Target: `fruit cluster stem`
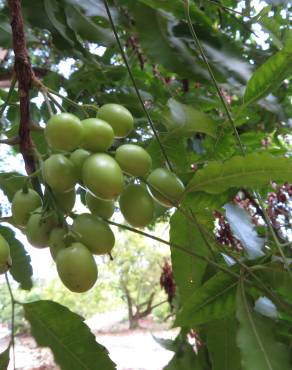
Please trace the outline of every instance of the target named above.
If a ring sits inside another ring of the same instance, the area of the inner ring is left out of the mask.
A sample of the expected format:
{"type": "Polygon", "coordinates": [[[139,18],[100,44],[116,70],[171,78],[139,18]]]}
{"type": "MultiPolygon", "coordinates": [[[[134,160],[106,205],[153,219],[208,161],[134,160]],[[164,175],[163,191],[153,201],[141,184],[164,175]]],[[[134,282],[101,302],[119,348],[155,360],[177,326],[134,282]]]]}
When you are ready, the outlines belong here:
{"type": "MultiPolygon", "coordinates": [[[[19,133],[19,147],[25,163],[26,172],[30,174],[36,171],[37,168],[34,153],[34,145],[30,133],[30,100],[29,93],[36,78],[32,69],[27,49],[25,36],[23,19],[21,9],[21,0],[8,0],[8,5],[10,13],[12,33],[14,56],[15,54],[14,70],[16,78],[18,82],[18,86],[20,106],[20,121],[18,135],[19,133]]],[[[34,187],[40,192],[40,187],[37,179],[34,179],[34,187]]]]}

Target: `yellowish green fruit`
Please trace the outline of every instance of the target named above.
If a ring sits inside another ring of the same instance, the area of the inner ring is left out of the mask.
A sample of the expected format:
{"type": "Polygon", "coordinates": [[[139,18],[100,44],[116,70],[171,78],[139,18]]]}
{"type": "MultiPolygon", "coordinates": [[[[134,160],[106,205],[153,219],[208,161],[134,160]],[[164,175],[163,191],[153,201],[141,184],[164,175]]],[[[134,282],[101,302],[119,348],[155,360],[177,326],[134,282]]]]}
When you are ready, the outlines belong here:
{"type": "Polygon", "coordinates": [[[126,137],[132,130],[134,126],[134,120],[132,114],[126,108],[121,105],[117,104],[110,103],[104,105],[100,107],[97,113],[97,117],[105,121],[111,125],[113,129],[115,137],[119,138],[126,137]]]}
{"type": "Polygon", "coordinates": [[[115,210],[115,206],[113,201],[107,201],[97,198],[91,194],[92,193],[87,192],[85,197],[86,201],[86,204],[92,214],[103,218],[108,219],[112,216],[115,210]]]}
{"type": "Polygon", "coordinates": [[[9,245],[3,236],[0,233],[0,274],[3,274],[7,272],[12,265],[12,262],[10,254],[10,249],[9,245]]]}
{"type": "Polygon", "coordinates": [[[56,260],[56,255],[57,257],[58,252],[66,247],[65,240],[65,236],[67,232],[64,228],[60,227],[56,227],[51,230],[51,231],[49,235],[49,240],[48,244],[50,249],[51,257],[52,255],[53,260],[56,260]]]}
{"type": "Polygon", "coordinates": [[[31,245],[37,248],[43,248],[48,246],[50,232],[57,224],[57,220],[56,216],[52,213],[44,213],[42,209],[36,209],[31,215],[26,226],[26,235],[28,240],[31,245]]]}
{"type": "Polygon", "coordinates": [[[94,216],[90,214],[82,214],[77,216],[72,225],[72,229],[79,241],[83,244],[94,254],[98,255],[110,253],[115,243],[115,239],[114,234],[108,224],[94,216]]]}
{"type": "Polygon", "coordinates": [[[74,164],[77,177],[80,182],[82,179],[82,168],[85,161],[91,154],[90,152],[84,149],[76,149],[75,151],[70,154],[70,158],[69,158],[72,162],[74,164]]]}
{"type": "Polygon", "coordinates": [[[180,179],[174,174],[168,170],[164,168],[158,168],[151,172],[147,179],[149,186],[148,188],[155,199],[159,203],[166,207],[172,207],[177,205],[180,203],[182,196],[184,192],[184,186],[180,179]]]}
{"type": "Polygon", "coordinates": [[[82,147],[87,150],[94,152],[101,152],[105,151],[110,148],[114,140],[114,132],[110,124],[109,124],[103,120],[96,118],[90,118],[82,121],[83,129],[83,134],[82,147]]]}
{"type": "Polygon", "coordinates": [[[57,150],[70,151],[76,149],[81,143],[83,135],[83,128],[79,118],[74,115],[70,113],[61,113],[55,115],[50,118],[45,128],[45,136],[48,143],[50,147],[57,150]]]}
{"type": "Polygon", "coordinates": [[[12,202],[12,215],[14,220],[17,225],[21,226],[25,226],[28,221],[31,212],[38,208],[42,205],[42,200],[38,193],[32,189],[27,189],[27,191],[19,190],[14,195],[12,202]]]}
{"type": "Polygon", "coordinates": [[[152,164],[152,160],[150,156],[145,149],[137,145],[131,144],[124,144],[119,147],[116,151],[115,159],[118,163],[123,171],[133,176],[138,177],[143,177],[147,175],[151,169],[152,164]]]}
{"type": "Polygon", "coordinates": [[[104,200],[113,200],[122,192],[124,184],[124,180],[122,171],[116,161],[112,157],[107,154],[102,153],[98,153],[90,156],[85,162],[83,166],[82,176],[84,185],[88,188],[88,190],[94,194],[95,196],[104,200]]]}
{"type": "Polygon", "coordinates": [[[74,292],[80,293],[85,292],[92,288],[95,283],[97,279],[98,273],[96,263],[93,256],[90,252],[83,244],[79,243],[73,243],[72,245],[66,248],[59,251],[56,258],[56,262],[58,274],[61,280],[66,287],[70,290],[74,292]]]}
{"type": "Polygon", "coordinates": [[[73,208],[75,204],[76,197],[76,193],[75,189],[73,189],[69,191],[64,193],[55,192],[53,193],[55,197],[57,204],[58,207],[66,214],[68,214],[73,208]]]}
{"type": "Polygon", "coordinates": [[[152,198],[149,194],[144,186],[140,185],[129,184],[125,189],[121,195],[119,201],[120,209],[124,217],[128,223],[135,227],[144,227],[148,225],[152,221],[154,214],[155,209],[154,202],[152,198]]]}
{"type": "Polygon", "coordinates": [[[75,168],[72,162],[63,155],[61,154],[54,154],[44,161],[43,166],[43,174],[45,182],[51,187],[53,191],[60,192],[64,192],[69,191],[73,189],[77,182],[77,176],[75,168]]]}

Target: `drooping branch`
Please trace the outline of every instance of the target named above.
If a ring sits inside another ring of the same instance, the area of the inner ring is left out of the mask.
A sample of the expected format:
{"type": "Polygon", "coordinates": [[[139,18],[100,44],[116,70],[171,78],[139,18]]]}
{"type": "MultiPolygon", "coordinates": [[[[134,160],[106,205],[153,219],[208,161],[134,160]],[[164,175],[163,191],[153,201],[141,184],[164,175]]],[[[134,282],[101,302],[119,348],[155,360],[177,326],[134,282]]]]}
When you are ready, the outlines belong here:
{"type": "MultiPolygon", "coordinates": [[[[33,83],[36,78],[32,69],[26,45],[23,19],[21,9],[21,0],[8,0],[8,5],[10,13],[13,43],[13,48],[15,57],[14,68],[14,72],[18,81],[19,96],[20,104],[20,114],[19,137],[19,148],[24,160],[27,173],[30,174],[36,171],[36,163],[34,155],[34,145],[31,138],[30,131],[30,99],[29,94],[33,83]]],[[[38,188],[37,184],[33,184],[38,188]]]]}

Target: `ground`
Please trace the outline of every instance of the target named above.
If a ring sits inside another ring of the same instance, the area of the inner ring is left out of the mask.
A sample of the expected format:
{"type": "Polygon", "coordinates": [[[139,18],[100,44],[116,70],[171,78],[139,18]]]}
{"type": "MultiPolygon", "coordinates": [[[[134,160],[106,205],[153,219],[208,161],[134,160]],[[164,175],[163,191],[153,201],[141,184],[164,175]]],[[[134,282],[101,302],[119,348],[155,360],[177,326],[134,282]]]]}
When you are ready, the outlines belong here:
{"type": "MultiPolygon", "coordinates": [[[[128,331],[126,322],[116,321],[118,317],[121,318],[122,312],[116,313],[100,314],[89,320],[87,322],[96,336],[96,340],[110,351],[110,355],[112,359],[117,365],[117,370],[162,370],[172,357],[173,353],[164,349],[154,340],[152,335],[161,338],[174,338],[177,330],[170,330],[168,324],[156,324],[150,319],[141,321],[141,329],[128,331]],[[102,321],[103,325],[99,325],[102,321]]],[[[27,334],[23,334],[16,337],[16,370],[58,370],[59,368],[54,364],[53,357],[49,349],[43,348],[38,348],[34,340],[27,334]]],[[[9,337],[3,328],[0,332],[0,351],[2,352],[8,344],[9,337]]],[[[14,369],[10,365],[9,370],[14,369]]]]}

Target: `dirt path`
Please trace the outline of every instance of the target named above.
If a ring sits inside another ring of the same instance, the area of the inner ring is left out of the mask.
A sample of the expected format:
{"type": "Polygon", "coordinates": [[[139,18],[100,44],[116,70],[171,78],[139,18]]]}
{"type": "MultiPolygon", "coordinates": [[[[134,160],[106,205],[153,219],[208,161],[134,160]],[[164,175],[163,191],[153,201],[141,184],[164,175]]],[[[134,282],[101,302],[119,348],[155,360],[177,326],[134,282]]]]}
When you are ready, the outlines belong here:
{"type": "MultiPolygon", "coordinates": [[[[117,370],[162,370],[174,354],[165,350],[154,340],[149,330],[138,330],[134,331],[125,330],[115,333],[97,333],[96,336],[98,342],[106,347],[110,352],[110,356],[117,365],[117,370]]],[[[39,348],[31,337],[22,335],[16,337],[16,370],[58,370],[59,368],[54,364],[52,355],[49,349],[43,348],[39,348]]],[[[152,334],[158,337],[169,338],[174,338],[175,334],[173,331],[163,330],[155,330],[152,334]]],[[[8,341],[8,337],[0,339],[0,352],[5,349],[8,341]]],[[[12,363],[8,370],[13,370],[12,363]]]]}

